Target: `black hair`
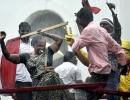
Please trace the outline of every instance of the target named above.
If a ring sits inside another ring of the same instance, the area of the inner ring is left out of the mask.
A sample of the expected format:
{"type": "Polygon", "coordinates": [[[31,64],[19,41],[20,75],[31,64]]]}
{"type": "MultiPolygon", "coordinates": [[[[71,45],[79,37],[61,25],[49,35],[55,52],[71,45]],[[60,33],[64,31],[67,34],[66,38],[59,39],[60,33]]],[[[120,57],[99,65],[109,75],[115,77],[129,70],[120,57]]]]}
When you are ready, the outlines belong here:
{"type": "Polygon", "coordinates": [[[33,46],[38,43],[38,41],[42,39],[42,40],[46,38],[40,35],[36,35],[32,38],[31,45],[31,46],[35,47],[33,46]]]}
{"type": "Polygon", "coordinates": [[[31,32],[31,27],[29,23],[27,22],[21,22],[19,25],[19,33],[20,33],[29,32],[27,33],[31,32]]]}
{"type": "Polygon", "coordinates": [[[87,8],[81,8],[76,14],[77,18],[80,20],[80,24],[84,27],[86,27],[89,23],[89,22],[93,21],[93,15],[91,11],[87,8]]]}
{"type": "Polygon", "coordinates": [[[65,53],[64,58],[64,62],[67,62],[71,60],[71,59],[76,55],[72,52],[69,51],[65,53]]]}

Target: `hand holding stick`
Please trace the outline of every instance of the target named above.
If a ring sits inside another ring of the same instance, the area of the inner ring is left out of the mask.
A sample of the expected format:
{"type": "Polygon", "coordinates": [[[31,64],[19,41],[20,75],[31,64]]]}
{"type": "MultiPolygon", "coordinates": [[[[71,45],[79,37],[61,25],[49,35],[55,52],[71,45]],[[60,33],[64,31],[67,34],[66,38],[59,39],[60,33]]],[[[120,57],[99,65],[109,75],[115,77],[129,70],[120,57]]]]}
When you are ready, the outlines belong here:
{"type": "Polygon", "coordinates": [[[106,3],[110,10],[115,9],[115,4],[114,3],[110,3],[106,2],[106,3]]]}
{"type": "Polygon", "coordinates": [[[68,24],[68,22],[62,22],[64,23],[57,24],[43,29],[29,33],[25,35],[22,35],[21,38],[23,38],[37,34],[40,32],[42,32],[40,33],[44,32],[54,29],[64,26],[68,24]]]}

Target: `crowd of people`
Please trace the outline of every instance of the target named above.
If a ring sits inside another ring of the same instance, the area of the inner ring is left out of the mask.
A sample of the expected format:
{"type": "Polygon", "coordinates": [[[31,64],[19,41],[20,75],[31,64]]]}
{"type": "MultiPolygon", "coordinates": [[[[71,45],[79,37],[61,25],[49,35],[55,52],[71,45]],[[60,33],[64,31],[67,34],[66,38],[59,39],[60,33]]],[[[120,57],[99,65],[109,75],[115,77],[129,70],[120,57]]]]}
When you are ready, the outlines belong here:
{"type": "MultiPolygon", "coordinates": [[[[118,90],[119,85],[120,81],[120,75],[128,75],[129,71],[130,47],[122,45],[124,44],[121,41],[121,26],[115,13],[113,9],[116,6],[111,3],[106,3],[112,14],[113,21],[107,18],[102,18],[101,22],[98,24],[93,21],[93,14],[91,10],[86,7],[81,8],[77,13],[75,13],[76,18],[76,22],[79,30],[80,36],[76,40],[73,38],[67,40],[66,42],[71,41],[70,45],[73,51],[67,51],[64,55],[64,59],[63,63],[55,68],[52,67],[53,59],[53,55],[58,52],[62,43],[64,39],[57,35],[39,31],[30,40],[30,36],[22,38],[22,36],[31,32],[31,27],[28,22],[24,22],[20,23],[19,28],[19,37],[9,40],[5,44],[6,32],[2,31],[0,33],[0,40],[1,48],[3,55],[1,59],[1,77],[2,87],[7,89],[8,88],[32,87],[60,84],[72,84],[83,83],[81,75],[80,66],[77,66],[77,59],[87,67],[91,77],[86,77],[85,83],[91,83],[102,82],[106,83],[105,89],[114,90],[118,90]],[[46,47],[46,36],[54,41],[50,46],[46,47]],[[81,49],[85,47],[87,54],[83,54],[81,49]]],[[[21,93],[11,94],[15,100],[98,100],[104,96],[108,100],[120,100],[120,97],[118,96],[111,95],[78,89],[71,89],[67,90],[43,91],[36,91],[21,93]]],[[[128,100],[128,97],[123,97],[124,100],[128,100]]],[[[130,46],[130,41],[124,41],[127,42],[130,46]]]]}

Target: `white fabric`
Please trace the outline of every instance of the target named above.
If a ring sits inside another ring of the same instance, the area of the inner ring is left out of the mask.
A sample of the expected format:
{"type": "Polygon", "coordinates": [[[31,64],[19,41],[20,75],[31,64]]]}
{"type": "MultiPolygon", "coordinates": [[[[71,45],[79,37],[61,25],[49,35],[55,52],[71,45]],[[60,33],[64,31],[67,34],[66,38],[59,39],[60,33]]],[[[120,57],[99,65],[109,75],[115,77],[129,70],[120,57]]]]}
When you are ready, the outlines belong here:
{"type": "Polygon", "coordinates": [[[54,53],[53,58],[53,65],[52,65],[54,68],[62,64],[63,62],[63,56],[64,56],[62,52],[60,50],[56,53],[54,53]]]}
{"type": "MultiPolygon", "coordinates": [[[[32,82],[32,80],[30,76],[30,74],[24,64],[17,64],[16,71],[16,81],[25,82],[32,82]]],[[[22,42],[21,40],[20,43],[19,54],[22,53],[32,53],[34,50],[32,46],[31,47],[30,43],[27,44],[22,42]]]]}
{"type": "MultiPolygon", "coordinates": [[[[81,81],[82,80],[81,73],[78,67],[75,65],[69,62],[66,62],[62,63],[62,64],[58,66],[54,69],[56,73],[58,73],[60,78],[63,80],[64,84],[75,84],[77,80],[78,81],[81,81]]],[[[74,91],[73,90],[69,91],[74,93],[74,91]]]]}

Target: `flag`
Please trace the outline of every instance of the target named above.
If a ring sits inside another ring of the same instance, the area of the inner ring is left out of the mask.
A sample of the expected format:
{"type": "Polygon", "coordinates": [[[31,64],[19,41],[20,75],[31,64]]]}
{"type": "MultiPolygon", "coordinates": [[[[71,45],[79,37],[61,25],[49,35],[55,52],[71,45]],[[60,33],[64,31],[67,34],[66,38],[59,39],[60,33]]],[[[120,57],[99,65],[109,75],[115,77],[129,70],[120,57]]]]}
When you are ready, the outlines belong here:
{"type": "Polygon", "coordinates": [[[84,8],[85,7],[91,10],[93,12],[91,13],[98,14],[101,10],[101,9],[97,7],[91,7],[88,1],[89,0],[82,0],[82,4],[84,8]]]}
{"type": "MultiPolygon", "coordinates": [[[[14,64],[7,60],[6,59],[4,56],[2,56],[0,69],[1,73],[1,76],[2,88],[6,89],[9,88],[14,88],[15,86],[16,72],[16,64],[14,64]]],[[[19,53],[20,39],[19,37],[12,39],[7,41],[6,45],[7,49],[12,54],[18,54],[19,53]]]]}

